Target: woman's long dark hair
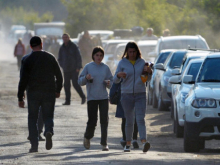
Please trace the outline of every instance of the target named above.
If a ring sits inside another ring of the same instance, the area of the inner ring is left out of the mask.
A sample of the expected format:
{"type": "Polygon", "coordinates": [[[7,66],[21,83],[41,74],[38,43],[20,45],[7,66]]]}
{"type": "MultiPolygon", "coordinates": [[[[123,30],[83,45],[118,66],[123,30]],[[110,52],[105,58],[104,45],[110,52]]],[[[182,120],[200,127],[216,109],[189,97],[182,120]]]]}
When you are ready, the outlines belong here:
{"type": "Polygon", "coordinates": [[[139,48],[135,42],[128,42],[125,48],[125,50],[123,54],[122,59],[125,58],[127,58],[128,60],[129,57],[127,53],[127,52],[129,48],[133,48],[136,49],[137,53],[136,60],[139,58],[142,58],[140,49],[139,48]]]}

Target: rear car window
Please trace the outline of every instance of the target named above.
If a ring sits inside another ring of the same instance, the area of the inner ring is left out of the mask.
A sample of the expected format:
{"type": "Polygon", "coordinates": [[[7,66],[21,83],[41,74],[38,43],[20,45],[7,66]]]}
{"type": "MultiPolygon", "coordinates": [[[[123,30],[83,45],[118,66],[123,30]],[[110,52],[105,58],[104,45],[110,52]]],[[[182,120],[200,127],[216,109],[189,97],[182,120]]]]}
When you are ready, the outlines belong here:
{"type": "Polygon", "coordinates": [[[187,53],[185,52],[177,52],[175,53],[174,53],[170,60],[170,65],[169,63],[170,68],[174,69],[175,68],[180,68],[181,65],[185,54],[187,53]]]}
{"type": "Polygon", "coordinates": [[[167,53],[162,53],[160,54],[158,59],[156,63],[163,63],[164,65],[164,61],[165,62],[167,58],[170,53],[171,52],[165,52],[167,53]]]}
{"type": "Polygon", "coordinates": [[[199,63],[195,63],[191,64],[191,65],[188,71],[187,75],[192,75],[193,77],[193,81],[195,81],[197,75],[202,63],[201,62],[199,63]]]}

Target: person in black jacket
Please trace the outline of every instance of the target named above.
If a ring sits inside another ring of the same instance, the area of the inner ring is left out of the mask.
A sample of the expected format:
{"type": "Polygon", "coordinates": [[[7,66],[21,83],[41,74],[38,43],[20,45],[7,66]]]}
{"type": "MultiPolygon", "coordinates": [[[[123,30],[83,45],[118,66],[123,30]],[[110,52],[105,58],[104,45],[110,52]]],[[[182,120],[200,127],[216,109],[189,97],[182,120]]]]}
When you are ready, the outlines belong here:
{"type": "Polygon", "coordinates": [[[28,107],[28,123],[29,135],[31,144],[31,148],[28,152],[38,152],[38,135],[37,122],[39,110],[40,106],[41,109],[45,126],[44,136],[46,137],[46,149],[49,150],[52,148],[52,139],[54,123],[53,121],[54,115],[55,99],[60,97],[60,92],[62,88],[63,79],[61,71],[59,66],[54,56],[48,52],[42,51],[42,42],[40,37],[35,36],[30,39],[30,45],[33,51],[30,55],[23,59],[20,74],[20,79],[18,87],[18,104],[20,108],[24,108],[24,94],[25,90],[27,91],[28,107]]]}
{"type": "Polygon", "coordinates": [[[65,103],[64,101],[63,105],[70,105],[71,93],[70,89],[71,87],[71,86],[70,82],[72,78],[72,82],[73,86],[82,99],[81,104],[84,104],[86,100],[85,95],[82,90],[81,86],[78,83],[78,78],[79,72],[82,67],[82,61],[80,53],[78,48],[70,39],[70,38],[69,34],[65,33],[64,33],[62,37],[64,43],[63,44],[60,48],[59,52],[58,61],[60,65],[63,70],[64,76],[64,87],[66,96],[65,103]]]}
{"type": "MultiPolygon", "coordinates": [[[[39,141],[45,141],[45,140],[41,135],[41,134],[43,131],[43,124],[44,126],[43,120],[41,108],[40,107],[39,112],[37,123],[38,132],[39,136],[38,137],[39,141]]],[[[31,55],[32,52],[22,57],[21,61],[24,62],[25,58],[26,58],[30,55],[31,55]]],[[[30,140],[30,138],[28,135],[27,139],[30,140]]],[[[23,63],[20,64],[23,65],[23,63]]]]}

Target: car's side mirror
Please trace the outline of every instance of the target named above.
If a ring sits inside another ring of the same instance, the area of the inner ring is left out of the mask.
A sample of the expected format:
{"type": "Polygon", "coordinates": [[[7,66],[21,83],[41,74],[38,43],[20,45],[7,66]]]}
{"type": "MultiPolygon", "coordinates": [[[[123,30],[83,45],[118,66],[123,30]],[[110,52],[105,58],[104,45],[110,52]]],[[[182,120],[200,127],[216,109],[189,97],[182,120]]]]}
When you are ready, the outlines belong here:
{"type": "Polygon", "coordinates": [[[174,84],[181,84],[181,80],[179,79],[182,77],[178,76],[173,76],[169,78],[169,83],[174,84]]]}
{"type": "Polygon", "coordinates": [[[193,76],[191,75],[185,75],[183,78],[183,83],[188,84],[194,84],[196,82],[194,81],[193,80],[193,76]]]}
{"type": "Polygon", "coordinates": [[[164,65],[161,63],[156,64],[154,65],[154,69],[162,70],[165,71],[164,65]]]}
{"type": "Polygon", "coordinates": [[[181,73],[180,74],[180,69],[173,69],[172,71],[172,75],[180,75],[181,73]]]}

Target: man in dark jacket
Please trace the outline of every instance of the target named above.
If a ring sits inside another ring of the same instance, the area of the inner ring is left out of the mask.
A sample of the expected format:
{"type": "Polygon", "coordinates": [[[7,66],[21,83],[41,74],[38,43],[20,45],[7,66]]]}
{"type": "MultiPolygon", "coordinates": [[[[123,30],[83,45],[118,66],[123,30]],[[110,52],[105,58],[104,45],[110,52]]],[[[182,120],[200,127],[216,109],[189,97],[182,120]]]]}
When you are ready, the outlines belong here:
{"type": "Polygon", "coordinates": [[[29,135],[31,144],[31,148],[28,152],[38,152],[38,137],[37,122],[39,110],[40,106],[41,107],[45,129],[44,135],[46,138],[46,149],[49,150],[52,148],[52,139],[54,122],[53,121],[54,115],[55,99],[59,98],[62,87],[63,80],[61,72],[58,64],[54,56],[48,52],[42,51],[42,42],[40,37],[35,36],[30,39],[30,45],[33,51],[29,56],[23,59],[20,74],[20,79],[18,89],[18,103],[19,107],[24,108],[24,91],[27,90],[28,108],[28,123],[29,135]]]}
{"type": "Polygon", "coordinates": [[[62,37],[64,43],[63,44],[60,48],[59,52],[58,61],[63,70],[64,74],[64,86],[66,97],[66,99],[63,105],[70,105],[71,94],[70,90],[71,86],[70,82],[72,78],[72,82],[73,86],[82,99],[81,104],[84,104],[86,100],[85,95],[82,90],[81,86],[78,83],[78,78],[79,72],[82,67],[82,61],[80,53],[78,48],[70,39],[70,38],[69,34],[65,33],[62,37]]]}

